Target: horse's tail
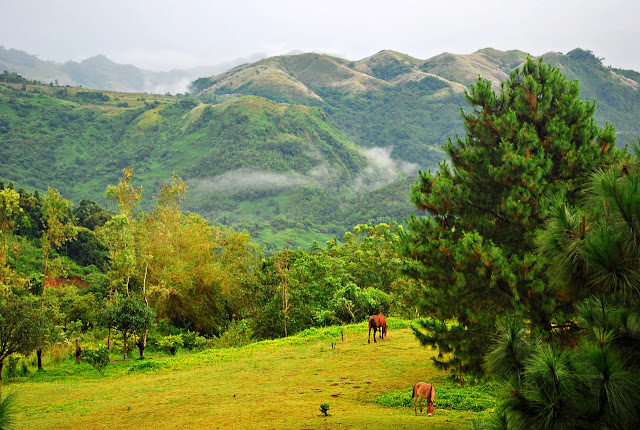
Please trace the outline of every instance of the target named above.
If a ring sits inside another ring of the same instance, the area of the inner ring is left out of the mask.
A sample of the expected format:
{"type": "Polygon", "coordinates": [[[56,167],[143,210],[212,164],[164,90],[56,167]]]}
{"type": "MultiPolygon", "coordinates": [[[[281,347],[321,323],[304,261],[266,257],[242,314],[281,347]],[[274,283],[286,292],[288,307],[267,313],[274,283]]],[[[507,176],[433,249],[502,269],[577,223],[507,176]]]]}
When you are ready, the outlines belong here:
{"type": "Polygon", "coordinates": [[[411,399],[415,398],[416,386],[414,385],[411,399]]]}

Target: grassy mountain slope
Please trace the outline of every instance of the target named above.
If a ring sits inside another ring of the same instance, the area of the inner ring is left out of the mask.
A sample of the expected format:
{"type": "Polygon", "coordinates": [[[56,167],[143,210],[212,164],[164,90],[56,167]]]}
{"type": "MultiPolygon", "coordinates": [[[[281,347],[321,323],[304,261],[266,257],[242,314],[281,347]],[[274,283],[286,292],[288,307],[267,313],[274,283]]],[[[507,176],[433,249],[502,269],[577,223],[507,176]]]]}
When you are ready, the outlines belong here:
{"type": "Polygon", "coordinates": [[[147,185],[176,170],[188,178],[208,178],[238,169],[246,168],[304,175],[323,165],[345,183],[365,165],[365,158],[358,147],[327,120],[327,115],[319,109],[303,106],[278,104],[261,98],[251,97],[232,99],[218,105],[204,105],[192,100],[156,96],[151,104],[138,94],[91,92],[68,88],[31,87],[24,90],[9,86],[0,86],[0,114],[9,124],[1,139],[4,158],[0,161],[4,179],[9,178],[29,186],[49,183],[74,199],[87,191],[84,187],[89,183],[116,179],[107,173],[133,164],[147,185]],[[32,181],[27,175],[29,169],[34,176],[32,181]],[[88,103],[82,98],[92,95],[88,103]]]}
{"type": "Polygon", "coordinates": [[[580,83],[581,94],[591,101],[595,101],[597,110],[595,117],[597,122],[602,125],[606,122],[612,123],[616,127],[619,143],[624,143],[640,136],[640,75],[636,72],[619,70],[602,66],[601,60],[594,56],[590,51],[576,49],[564,55],[549,55],[549,62],[558,66],[571,79],[577,79],[580,83]]]}
{"type": "MultiPolygon", "coordinates": [[[[334,120],[359,146],[392,148],[392,158],[400,163],[414,163],[421,169],[433,168],[443,156],[440,150],[442,144],[450,137],[464,133],[459,113],[460,107],[465,107],[464,92],[480,75],[488,79],[496,86],[526,59],[527,53],[518,50],[504,51],[487,48],[468,55],[444,53],[424,61],[393,51],[386,50],[356,62],[318,54],[305,54],[275,57],[251,64],[247,64],[222,74],[196,81],[193,89],[205,98],[233,94],[255,94],[275,100],[322,106],[334,120]]],[[[620,146],[640,134],[640,124],[637,120],[640,113],[638,77],[629,71],[625,74],[603,66],[600,60],[588,51],[578,49],[566,55],[550,53],[544,55],[545,60],[562,68],[568,78],[580,80],[582,97],[599,103],[596,119],[600,124],[611,123],[618,129],[620,146]]]]}
{"type": "Polygon", "coordinates": [[[527,54],[521,51],[508,51],[504,52],[489,48],[467,55],[461,55],[448,53],[444,53],[427,60],[420,65],[421,70],[438,75],[455,82],[468,86],[477,80],[478,74],[496,84],[508,78],[510,72],[525,61],[527,54]]]}

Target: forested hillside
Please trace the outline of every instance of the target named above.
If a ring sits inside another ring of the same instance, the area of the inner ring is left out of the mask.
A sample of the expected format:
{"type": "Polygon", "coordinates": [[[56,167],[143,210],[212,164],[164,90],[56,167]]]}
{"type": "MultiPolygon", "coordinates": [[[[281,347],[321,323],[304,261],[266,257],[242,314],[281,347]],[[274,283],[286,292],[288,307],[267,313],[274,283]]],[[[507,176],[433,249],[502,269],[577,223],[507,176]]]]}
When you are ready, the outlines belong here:
{"type": "Polygon", "coordinates": [[[217,104],[204,103],[192,97],[150,96],[143,94],[101,92],[69,87],[41,86],[26,82],[0,85],[0,147],[4,156],[0,160],[0,179],[28,190],[54,188],[75,203],[88,198],[104,204],[105,185],[116,182],[124,168],[131,167],[147,192],[142,205],[148,208],[159,182],[168,180],[174,172],[185,178],[191,187],[186,207],[215,221],[248,229],[267,244],[274,247],[304,245],[338,236],[359,222],[400,220],[409,213],[408,187],[401,192],[387,195],[373,208],[352,208],[368,193],[407,175],[393,166],[388,154],[381,153],[382,163],[359,147],[331,121],[327,113],[318,107],[278,103],[252,96],[222,98],[217,104]]]}

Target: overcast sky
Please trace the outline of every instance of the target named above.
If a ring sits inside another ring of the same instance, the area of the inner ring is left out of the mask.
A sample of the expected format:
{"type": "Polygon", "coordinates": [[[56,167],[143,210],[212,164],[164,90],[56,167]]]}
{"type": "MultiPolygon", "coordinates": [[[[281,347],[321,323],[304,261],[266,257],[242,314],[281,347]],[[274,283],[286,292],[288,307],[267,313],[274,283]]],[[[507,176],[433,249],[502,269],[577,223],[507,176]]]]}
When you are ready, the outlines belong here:
{"type": "Polygon", "coordinates": [[[577,47],[591,50],[608,65],[640,71],[640,1],[636,0],[478,0],[474,1],[342,0],[281,0],[207,0],[0,0],[0,45],[37,55],[40,59],[61,62],[69,60],[79,61],[102,53],[114,61],[152,70],[182,69],[202,65],[212,65],[261,53],[269,56],[287,53],[294,50],[328,53],[352,60],[359,60],[384,49],[396,50],[420,59],[427,59],[443,52],[469,54],[487,46],[501,50],[518,49],[536,56],[551,51],[566,53],[577,47]]]}

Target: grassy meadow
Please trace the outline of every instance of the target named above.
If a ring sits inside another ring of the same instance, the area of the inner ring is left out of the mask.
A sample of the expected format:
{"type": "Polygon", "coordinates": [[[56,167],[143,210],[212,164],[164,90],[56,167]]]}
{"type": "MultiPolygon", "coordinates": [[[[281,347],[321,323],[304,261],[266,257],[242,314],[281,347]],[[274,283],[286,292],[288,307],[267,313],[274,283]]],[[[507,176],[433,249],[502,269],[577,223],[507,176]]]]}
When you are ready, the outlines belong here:
{"type": "Polygon", "coordinates": [[[435,368],[430,359],[434,352],[421,346],[405,321],[390,319],[388,338],[367,345],[367,328],[365,323],[350,326],[308,330],[290,338],[256,343],[240,348],[212,349],[196,353],[179,353],[172,358],[150,352],[146,360],[116,361],[107,366],[104,378],[88,364],[76,364],[71,357],[57,365],[51,364],[27,379],[4,382],[3,391],[16,393],[16,429],[109,429],[120,428],[189,429],[193,428],[250,429],[288,428],[305,429],[324,428],[410,429],[414,428],[449,429],[471,428],[472,422],[481,423],[497,405],[499,389],[494,386],[460,386],[447,380],[447,374],[435,368]],[[434,416],[415,415],[410,401],[412,385],[421,380],[434,383],[437,393],[434,416]],[[330,403],[327,417],[321,413],[319,406],[324,403],[330,403]]]}

